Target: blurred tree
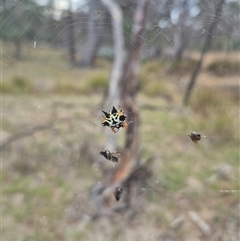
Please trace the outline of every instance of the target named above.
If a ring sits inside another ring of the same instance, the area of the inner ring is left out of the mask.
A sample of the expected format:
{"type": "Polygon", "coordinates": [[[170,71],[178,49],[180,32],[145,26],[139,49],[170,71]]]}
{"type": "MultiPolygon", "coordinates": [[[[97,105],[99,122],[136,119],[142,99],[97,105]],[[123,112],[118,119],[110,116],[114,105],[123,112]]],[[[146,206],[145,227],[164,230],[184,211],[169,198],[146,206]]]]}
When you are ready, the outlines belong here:
{"type": "Polygon", "coordinates": [[[75,39],[74,16],[72,9],[72,2],[73,1],[69,0],[69,6],[67,19],[68,27],[68,36],[69,52],[69,56],[72,67],[76,65],[76,52],[75,43],[75,39]]]}
{"type": "Polygon", "coordinates": [[[190,43],[193,36],[198,30],[198,29],[194,27],[201,23],[201,18],[198,18],[198,15],[201,13],[198,1],[186,0],[169,0],[159,4],[159,12],[162,14],[158,23],[159,27],[163,29],[168,29],[170,35],[173,40],[172,47],[168,48],[165,52],[166,55],[176,60],[181,60],[185,51],[189,47],[189,43],[190,43]],[[194,14],[192,13],[195,7],[194,14]]]}
{"type": "Polygon", "coordinates": [[[184,38],[184,31],[186,19],[186,17],[189,11],[187,4],[187,0],[182,1],[181,3],[177,0],[174,1],[174,3],[176,7],[178,3],[179,4],[177,9],[179,10],[178,22],[174,25],[173,26],[173,34],[174,38],[173,47],[173,58],[176,60],[181,60],[182,58],[182,56],[187,46],[187,42],[189,41],[189,36],[188,38],[184,38]]]}
{"type": "Polygon", "coordinates": [[[139,63],[144,36],[145,23],[149,0],[139,0],[136,7],[135,13],[133,19],[133,24],[131,34],[131,46],[128,57],[125,61],[121,79],[121,97],[123,104],[123,109],[128,113],[128,117],[130,120],[134,120],[134,124],[130,124],[127,130],[124,151],[124,155],[122,159],[121,166],[120,164],[113,176],[113,180],[118,182],[122,181],[130,175],[137,162],[137,155],[139,140],[139,126],[140,120],[138,108],[136,102],[136,95],[137,89],[139,82],[138,74],[139,68],[139,63]]]}
{"type": "MultiPolygon", "coordinates": [[[[151,48],[158,46],[163,50],[163,54],[177,60],[182,58],[186,50],[195,49],[199,49],[201,50],[204,43],[204,36],[202,33],[206,31],[211,23],[211,19],[215,11],[213,2],[206,0],[166,0],[164,1],[156,0],[150,4],[154,6],[149,9],[147,18],[153,23],[152,19],[156,19],[153,27],[150,26],[150,33],[146,41],[147,45],[151,44],[151,48]],[[154,40],[153,42],[151,39],[151,35],[154,40]]],[[[239,36],[239,3],[236,1],[229,1],[225,3],[228,6],[223,9],[223,14],[225,17],[218,23],[216,28],[214,28],[214,34],[221,37],[215,40],[215,44],[208,49],[214,49],[217,45],[219,50],[226,48],[226,42],[232,43],[237,35],[239,36]],[[229,41],[226,41],[227,37],[229,41]]],[[[150,57],[155,55],[151,54],[150,57]]]]}
{"type": "Polygon", "coordinates": [[[217,28],[220,33],[223,37],[218,39],[222,42],[222,47],[226,52],[235,50],[239,51],[240,35],[239,21],[240,7],[240,1],[226,1],[225,6],[227,6],[223,8],[223,16],[225,16],[218,25],[217,28]],[[235,43],[237,44],[235,46],[234,42],[235,43]]]}
{"type": "MultiPolygon", "coordinates": [[[[104,204],[109,203],[116,185],[121,185],[127,180],[132,179],[130,178],[136,167],[137,159],[137,155],[139,143],[139,113],[136,102],[136,93],[139,80],[137,76],[139,68],[139,63],[140,55],[142,47],[144,31],[148,2],[150,0],[139,0],[136,5],[136,7],[133,19],[133,24],[131,34],[131,47],[129,51],[129,56],[125,60],[123,71],[122,70],[120,81],[120,85],[121,97],[123,108],[128,114],[128,119],[134,120],[134,124],[130,124],[127,130],[125,144],[121,161],[117,167],[110,175],[109,179],[111,179],[106,182],[112,185],[103,187],[101,191],[98,187],[93,188],[93,196],[97,195],[101,192],[101,201],[98,197],[97,210],[98,214],[104,210],[104,204]]],[[[127,208],[130,204],[130,188],[129,193],[125,196],[127,197],[126,204],[127,208]]],[[[108,5],[109,10],[112,2],[106,0],[102,0],[107,4],[108,5]]]]}
{"type": "Polygon", "coordinates": [[[19,1],[12,0],[8,0],[3,3],[1,13],[1,24],[0,22],[1,28],[1,38],[13,41],[16,47],[14,57],[19,60],[22,56],[22,45],[24,41],[28,39],[31,40],[36,40],[37,36],[38,36],[38,32],[41,28],[42,24],[42,18],[44,18],[43,11],[44,7],[37,5],[34,1],[30,0],[17,0],[19,1]]]}
{"type": "Polygon", "coordinates": [[[207,32],[204,44],[202,49],[200,58],[193,72],[189,82],[187,86],[183,100],[183,104],[186,105],[187,105],[189,101],[190,95],[193,89],[200,70],[202,65],[203,60],[205,53],[210,46],[213,35],[212,36],[215,27],[216,27],[219,20],[220,20],[223,6],[225,0],[220,0],[217,4],[215,8],[215,11],[213,19],[207,32]]]}
{"type": "Polygon", "coordinates": [[[88,31],[85,51],[80,64],[82,66],[94,66],[98,49],[99,49],[101,42],[103,38],[103,33],[105,29],[105,28],[104,24],[106,15],[105,16],[105,11],[103,11],[103,7],[100,1],[98,0],[89,0],[89,9],[88,24],[87,29],[88,31]]]}

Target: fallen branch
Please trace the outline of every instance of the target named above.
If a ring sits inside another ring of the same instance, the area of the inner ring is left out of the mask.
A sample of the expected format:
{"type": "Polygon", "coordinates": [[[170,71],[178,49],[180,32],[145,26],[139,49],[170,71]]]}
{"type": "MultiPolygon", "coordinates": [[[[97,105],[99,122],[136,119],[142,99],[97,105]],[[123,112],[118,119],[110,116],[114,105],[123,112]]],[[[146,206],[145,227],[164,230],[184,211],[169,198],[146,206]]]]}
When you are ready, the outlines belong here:
{"type": "Polygon", "coordinates": [[[181,228],[185,221],[185,216],[180,216],[175,219],[170,223],[170,227],[175,230],[179,230],[177,229],[181,228]]]}
{"type": "Polygon", "coordinates": [[[211,230],[209,225],[195,212],[194,211],[190,211],[189,213],[189,217],[190,219],[199,229],[205,236],[209,236],[211,234],[211,230]]]}
{"type": "Polygon", "coordinates": [[[2,151],[9,145],[14,142],[18,140],[26,137],[31,136],[36,133],[44,130],[52,128],[56,123],[61,122],[66,122],[72,119],[68,118],[62,118],[64,119],[59,119],[56,121],[55,122],[53,121],[46,124],[38,125],[30,127],[18,133],[12,135],[4,140],[2,140],[1,145],[0,151],[2,151]]]}

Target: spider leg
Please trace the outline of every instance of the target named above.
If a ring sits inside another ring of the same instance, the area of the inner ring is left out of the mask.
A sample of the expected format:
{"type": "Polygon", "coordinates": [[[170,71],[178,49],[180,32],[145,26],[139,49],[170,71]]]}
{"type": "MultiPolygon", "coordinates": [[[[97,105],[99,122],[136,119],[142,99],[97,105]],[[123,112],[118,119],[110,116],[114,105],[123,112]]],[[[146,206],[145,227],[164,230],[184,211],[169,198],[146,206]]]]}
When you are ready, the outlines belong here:
{"type": "Polygon", "coordinates": [[[113,128],[115,127],[111,127],[111,129],[114,133],[118,132],[113,128]]]}
{"type": "Polygon", "coordinates": [[[123,124],[123,128],[127,129],[128,127],[127,121],[126,123],[124,120],[123,124]]]}

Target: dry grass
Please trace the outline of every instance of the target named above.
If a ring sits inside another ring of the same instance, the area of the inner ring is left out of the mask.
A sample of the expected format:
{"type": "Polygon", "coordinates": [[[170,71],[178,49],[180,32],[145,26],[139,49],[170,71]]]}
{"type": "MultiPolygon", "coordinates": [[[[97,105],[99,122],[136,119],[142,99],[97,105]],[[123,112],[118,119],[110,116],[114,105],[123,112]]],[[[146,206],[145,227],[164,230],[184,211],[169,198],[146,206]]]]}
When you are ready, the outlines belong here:
{"type": "MultiPolygon", "coordinates": [[[[190,107],[184,110],[177,109],[182,96],[182,85],[178,88],[177,80],[166,75],[160,81],[153,69],[141,69],[142,83],[138,96],[138,100],[141,117],[141,141],[140,150],[142,163],[153,155],[151,166],[153,175],[148,188],[139,190],[140,197],[132,202],[139,214],[129,222],[129,216],[117,214],[112,221],[102,219],[94,223],[89,219],[94,212],[94,206],[89,194],[89,189],[100,181],[102,177],[98,165],[104,165],[104,160],[99,156],[99,160],[92,160],[79,149],[89,139],[96,155],[104,146],[108,130],[101,127],[101,110],[98,106],[102,97],[101,93],[106,86],[109,65],[103,62],[103,67],[90,70],[64,69],[46,65],[37,61],[24,61],[3,67],[3,87],[7,83],[12,86],[3,96],[2,134],[4,139],[29,127],[49,123],[54,123],[62,118],[70,118],[65,122],[58,122],[51,128],[14,142],[3,151],[3,171],[2,175],[3,187],[3,227],[2,234],[4,240],[120,240],[136,240],[140,241],[151,240],[207,240],[222,236],[222,240],[227,240],[231,237],[238,237],[238,214],[239,197],[237,192],[221,192],[222,189],[239,189],[239,135],[239,103],[229,90],[220,91],[215,87],[210,88],[201,80],[194,93],[190,107]],[[205,237],[189,219],[189,210],[195,210],[211,228],[211,237],[205,237]],[[218,177],[216,181],[207,182],[216,173],[215,169],[223,164],[229,165],[230,173],[218,177]],[[182,214],[185,218],[183,226],[174,231],[169,225],[173,220],[182,214]],[[192,131],[198,131],[204,136],[198,144],[194,144],[187,135],[192,131]],[[62,87],[70,80],[71,84],[62,87]],[[24,72],[27,66],[29,71],[24,72]],[[165,97],[166,92],[169,98],[165,97]]],[[[48,52],[39,51],[39,60],[47,59],[48,52]]],[[[124,138],[124,129],[117,133],[121,142],[124,138]]],[[[210,81],[215,82],[210,75],[205,75],[210,81]]],[[[111,170],[112,164],[107,162],[107,167],[111,170]]],[[[5,55],[3,63],[9,59],[5,55]]],[[[53,53],[51,59],[55,58],[53,53]]]]}

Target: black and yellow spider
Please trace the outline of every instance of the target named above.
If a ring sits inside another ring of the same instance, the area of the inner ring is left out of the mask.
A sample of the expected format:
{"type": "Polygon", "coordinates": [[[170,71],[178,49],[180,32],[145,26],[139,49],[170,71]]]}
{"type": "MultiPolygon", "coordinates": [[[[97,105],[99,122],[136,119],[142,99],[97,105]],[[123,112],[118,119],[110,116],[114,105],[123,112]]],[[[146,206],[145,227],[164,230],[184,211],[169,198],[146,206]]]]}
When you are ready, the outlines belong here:
{"type": "Polygon", "coordinates": [[[116,109],[113,105],[112,111],[107,112],[103,111],[102,112],[104,113],[102,125],[110,127],[115,134],[121,127],[126,128],[128,127],[128,125],[126,121],[126,116],[122,110],[123,109],[116,109]]]}

